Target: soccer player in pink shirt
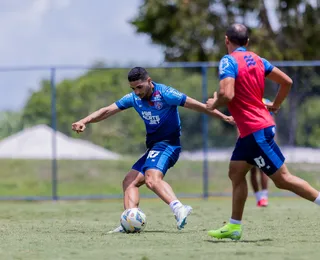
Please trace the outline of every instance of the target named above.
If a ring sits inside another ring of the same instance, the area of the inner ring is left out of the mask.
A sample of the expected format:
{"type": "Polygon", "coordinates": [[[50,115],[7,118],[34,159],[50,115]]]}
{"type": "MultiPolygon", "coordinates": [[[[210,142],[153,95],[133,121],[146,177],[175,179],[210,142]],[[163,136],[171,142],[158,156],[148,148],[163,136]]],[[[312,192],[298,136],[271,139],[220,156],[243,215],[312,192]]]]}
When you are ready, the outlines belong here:
{"type": "Polygon", "coordinates": [[[222,106],[227,105],[229,110],[235,121],[240,132],[240,136],[233,152],[229,166],[229,177],[232,182],[232,214],[229,223],[219,229],[208,231],[209,235],[218,239],[229,238],[233,240],[240,240],[242,233],[241,221],[248,192],[246,177],[247,172],[254,166],[258,167],[269,176],[278,188],[291,191],[301,197],[320,205],[320,193],[305,181],[291,174],[284,163],[285,159],[280,149],[274,140],[275,130],[275,123],[269,112],[276,113],[287,96],[290,90],[292,83],[291,78],[276,67],[270,64],[267,60],[260,57],[256,54],[246,50],[249,41],[248,30],[243,24],[233,24],[227,30],[225,38],[225,42],[228,52],[220,61],[219,70],[220,85],[218,93],[215,92],[213,98],[207,101],[207,108],[212,110],[222,106]],[[266,105],[263,102],[265,83],[265,77],[267,77],[281,86],[273,102],[266,105]]]}
{"type": "MultiPolygon", "coordinates": [[[[256,201],[258,207],[267,207],[269,203],[268,202],[268,177],[259,167],[255,166],[253,166],[250,171],[250,180],[256,201]],[[259,177],[261,178],[259,180],[258,176],[259,177]]],[[[264,104],[268,104],[272,103],[269,99],[263,98],[263,102],[264,104]]],[[[240,133],[237,127],[237,134],[239,138],[240,133]]],[[[276,140],[276,137],[273,138],[276,140]]],[[[271,113],[272,115],[275,113],[271,113]]]]}

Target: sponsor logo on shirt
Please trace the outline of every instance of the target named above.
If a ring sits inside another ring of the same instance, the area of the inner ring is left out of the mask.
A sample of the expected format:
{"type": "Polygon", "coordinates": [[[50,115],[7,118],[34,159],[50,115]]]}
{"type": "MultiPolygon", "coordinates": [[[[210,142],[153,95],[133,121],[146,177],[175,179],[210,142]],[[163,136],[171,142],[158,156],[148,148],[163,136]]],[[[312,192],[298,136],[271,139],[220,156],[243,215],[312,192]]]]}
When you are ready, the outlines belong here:
{"type": "Polygon", "coordinates": [[[143,118],[148,121],[150,122],[147,122],[151,125],[155,125],[160,123],[160,119],[159,115],[154,115],[153,116],[151,111],[142,111],[142,113],[141,113],[143,118]]]}

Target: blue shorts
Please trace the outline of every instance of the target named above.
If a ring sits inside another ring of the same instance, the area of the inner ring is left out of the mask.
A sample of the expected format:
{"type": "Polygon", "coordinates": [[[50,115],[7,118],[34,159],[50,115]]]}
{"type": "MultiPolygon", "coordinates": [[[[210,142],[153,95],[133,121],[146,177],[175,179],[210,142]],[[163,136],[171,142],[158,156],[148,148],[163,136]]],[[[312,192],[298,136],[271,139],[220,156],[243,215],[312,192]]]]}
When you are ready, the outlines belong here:
{"type": "Polygon", "coordinates": [[[268,175],[272,175],[274,173],[284,164],[285,158],[277,145],[274,140],[275,132],[275,126],[271,126],[264,129],[260,130],[242,138],[238,138],[236,145],[231,158],[232,161],[245,161],[250,164],[254,165],[258,167],[265,173],[268,175]]]}
{"type": "Polygon", "coordinates": [[[151,169],[157,169],[161,171],[165,175],[168,169],[175,165],[178,160],[181,150],[181,146],[177,146],[171,145],[167,142],[163,141],[155,144],[145,152],[143,156],[132,166],[132,169],[136,170],[140,172],[144,175],[146,170],[151,169]]]}

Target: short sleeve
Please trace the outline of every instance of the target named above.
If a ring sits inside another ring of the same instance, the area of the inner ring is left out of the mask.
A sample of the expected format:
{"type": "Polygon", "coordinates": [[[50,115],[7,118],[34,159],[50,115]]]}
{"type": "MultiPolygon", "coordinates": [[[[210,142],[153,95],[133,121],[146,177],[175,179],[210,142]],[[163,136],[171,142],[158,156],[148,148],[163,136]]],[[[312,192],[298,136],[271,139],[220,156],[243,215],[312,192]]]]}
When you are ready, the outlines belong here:
{"type": "Polygon", "coordinates": [[[134,94],[130,93],[126,95],[114,103],[118,106],[119,109],[123,110],[129,108],[133,106],[133,95],[134,94]]]}
{"type": "Polygon", "coordinates": [[[162,95],[167,104],[171,105],[180,106],[184,106],[184,105],[186,101],[187,96],[183,93],[182,93],[175,89],[171,87],[168,87],[168,89],[162,93],[162,95]]]}
{"type": "Polygon", "coordinates": [[[226,55],[220,60],[219,67],[219,79],[222,80],[228,77],[236,78],[238,73],[238,68],[237,64],[235,60],[232,56],[228,55],[226,55]]]}
{"type": "Polygon", "coordinates": [[[262,59],[265,70],[265,76],[266,76],[273,70],[274,66],[267,60],[263,58],[260,59],[262,59]]]}

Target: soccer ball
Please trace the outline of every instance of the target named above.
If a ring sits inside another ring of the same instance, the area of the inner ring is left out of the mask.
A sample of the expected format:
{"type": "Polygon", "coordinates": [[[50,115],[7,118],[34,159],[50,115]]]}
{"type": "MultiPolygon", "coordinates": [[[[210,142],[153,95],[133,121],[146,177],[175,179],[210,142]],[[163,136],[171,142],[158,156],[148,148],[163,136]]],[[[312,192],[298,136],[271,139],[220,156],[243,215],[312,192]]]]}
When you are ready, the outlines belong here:
{"type": "Polygon", "coordinates": [[[122,227],[126,233],[138,233],[144,230],[145,227],[147,222],[146,221],[146,215],[138,208],[133,208],[125,210],[121,215],[120,222],[120,223],[122,227]]]}

